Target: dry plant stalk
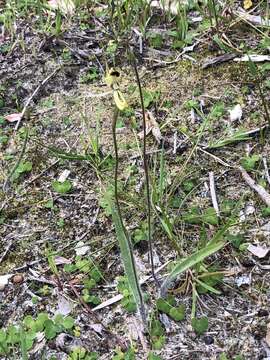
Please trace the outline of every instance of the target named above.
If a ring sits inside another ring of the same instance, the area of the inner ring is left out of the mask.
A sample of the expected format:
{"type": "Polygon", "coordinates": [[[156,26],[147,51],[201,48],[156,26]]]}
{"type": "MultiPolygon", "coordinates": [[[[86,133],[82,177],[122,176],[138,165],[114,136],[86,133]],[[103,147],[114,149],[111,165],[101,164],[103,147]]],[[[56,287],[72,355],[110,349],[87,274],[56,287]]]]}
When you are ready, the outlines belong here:
{"type": "Polygon", "coordinates": [[[148,239],[149,255],[152,275],[158,287],[159,287],[159,283],[156,277],[155,273],[153,255],[152,233],[151,228],[151,208],[150,187],[149,174],[147,156],[147,148],[146,143],[147,127],[146,114],[143,97],[142,89],[139,75],[134,54],[131,53],[132,64],[134,69],[135,74],[140,98],[141,106],[143,121],[143,161],[145,176],[146,189],[147,211],[147,219],[148,235],[148,239]]]}

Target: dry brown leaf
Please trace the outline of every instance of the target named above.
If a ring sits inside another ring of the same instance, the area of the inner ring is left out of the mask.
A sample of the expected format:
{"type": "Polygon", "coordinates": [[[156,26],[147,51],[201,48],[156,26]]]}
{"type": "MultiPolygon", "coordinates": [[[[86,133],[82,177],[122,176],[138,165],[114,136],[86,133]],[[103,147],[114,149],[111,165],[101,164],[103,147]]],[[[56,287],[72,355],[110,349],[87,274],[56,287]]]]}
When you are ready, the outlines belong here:
{"type": "Polygon", "coordinates": [[[261,246],[257,245],[258,246],[255,246],[251,244],[250,244],[247,249],[249,251],[254,255],[259,258],[263,258],[268,254],[269,250],[269,248],[265,248],[261,246]]]}
{"type": "MultiPolygon", "coordinates": [[[[159,128],[159,125],[156,120],[152,113],[149,111],[147,111],[145,115],[146,115],[146,135],[148,135],[151,131],[153,135],[159,144],[162,138],[161,132],[159,128]]],[[[143,131],[142,131],[139,134],[139,136],[142,140],[143,136],[143,131]]]]}
{"type": "Polygon", "coordinates": [[[9,122],[16,122],[20,120],[22,116],[22,113],[12,113],[14,114],[7,115],[4,117],[6,121],[7,120],[9,122]]]}

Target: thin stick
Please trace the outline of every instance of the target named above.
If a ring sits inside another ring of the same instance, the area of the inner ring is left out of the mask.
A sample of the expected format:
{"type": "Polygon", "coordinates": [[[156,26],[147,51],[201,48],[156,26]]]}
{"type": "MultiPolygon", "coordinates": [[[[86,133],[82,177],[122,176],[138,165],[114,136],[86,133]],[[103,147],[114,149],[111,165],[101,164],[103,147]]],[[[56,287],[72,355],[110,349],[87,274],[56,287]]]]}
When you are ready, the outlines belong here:
{"type": "Polygon", "coordinates": [[[269,208],[270,206],[270,195],[263,187],[256,183],[244,169],[240,166],[239,165],[239,169],[241,173],[243,178],[246,182],[253,190],[257,192],[257,193],[266,204],[269,208]]]}
{"type": "Polygon", "coordinates": [[[142,89],[138,71],[134,54],[132,54],[132,58],[133,66],[139,91],[141,105],[143,120],[143,160],[145,176],[146,187],[147,207],[147,212],[148,234],[148,239],[149,253],[151,269],[152,275],[158,287],[160,286],[155,274],[153,255],[152,237],[151,228],[151,207],[150,190],[149,175],[147,158],[146,139],[146,117],[143,96],[142,89]]]}
{"type": "Polygon", "coordinates": [[[52,73],[43,80],[41,84],[39,84],[37,88],[36,88],[32,94],[28,99],[21,113],[21,115],[16,125],[14,130],[16,131],[20,125],[20,123],[24,116],[26,111],[27,110],[29,105],[32,100],[36,95],[42,86],[44,86],[56,73],[60,70],[61,66],[56,69],[55,69],[53,73],[52,73]]]}
{"type": "Polygon", "coordinates": [[[267,162],[266,158],[263,158],[263,163],[265,171],[265,176],[268,183],[270,186],[270,178],[268,169],[267,162]]]}
{"type": "Polygon", "coordinates": [[[218,217],[220,216],[219,206],[218,205],[216,193],[215,186],[214,174],[212,170],[210,173],[209,171],[209,180],[210,192],[213,206],[215,210],[218,217]]]}

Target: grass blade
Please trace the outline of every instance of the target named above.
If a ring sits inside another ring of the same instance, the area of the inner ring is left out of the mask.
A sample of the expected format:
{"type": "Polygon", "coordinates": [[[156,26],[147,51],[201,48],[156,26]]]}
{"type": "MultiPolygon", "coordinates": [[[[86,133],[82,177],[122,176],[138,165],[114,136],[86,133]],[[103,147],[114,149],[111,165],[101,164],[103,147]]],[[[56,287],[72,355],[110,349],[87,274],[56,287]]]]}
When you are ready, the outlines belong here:
{"type": "Polygon", "coordinates": [[[163,283],[161,287],[161,295],[162,297],[166,296],[167,291],[172,282],[174,281],[177,276],[198,263],[202,261],[207,257],[213,254],[219,250],[225,245],[226,241],[222,240],[219,241],[214,243],[210,243],[205,247],[202,249],[197,251],[193,254],[187,258],[183,260],[180,260],[171,272],[167,277],[163,283]]]}

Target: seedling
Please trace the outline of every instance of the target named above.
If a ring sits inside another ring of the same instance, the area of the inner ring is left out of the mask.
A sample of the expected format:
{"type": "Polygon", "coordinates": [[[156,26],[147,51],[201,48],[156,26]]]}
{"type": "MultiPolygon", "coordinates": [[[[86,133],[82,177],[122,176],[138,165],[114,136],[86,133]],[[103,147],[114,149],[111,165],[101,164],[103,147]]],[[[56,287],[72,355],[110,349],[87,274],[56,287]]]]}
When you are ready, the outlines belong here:
{"type": "Polygon", "coordinates": [[[117,287],[119,292],[123,295],[123,299],[121,300],[121,304],[126,311],[131,312],[135,312],[136,310],[136,303],[135,303],[133,295],[127,280],[127,278],[122,276],[118,278],[118,283],[117,287]]]}
{"type": "Polygon", "coordinates": [[[72,350],[68,357],[68,360],[98,360],[98,353],[94,352],[88,352],[85,348],[81,347],[77,347],[72,350]]]}
{"type": "Polygon", "coordinates": [[[154,317],[153,316],[150,322],[150,327],[149,331],[151,339],[151,342],[153,350],[161,350],[163,347],[165,343],[165,332],[160,321],[154,317]]]}
{"type": "Polygon", "coordinates": [[[56,180],[52,182],[52,187],[54,191],[60,194],[65,194],[71,191],[72,187],[72,183],[68,180],[63,181],[65,182],[60,182],[56,180]]]}
{"type": "Polygon", "coordinates": [[[135,349],[132,347],[130,347],[127,351],[123,352],[120,348],[117,348],[113,351],[116,353],[112,358],[112,360],[135,360],[135,349]]]}
{"type": "Polygon", "coordinates": [[[47,341],[55,338],[58,334],[62,332],[69,331],[74,327],[74,319],[70,316],[65,317],[61,315],[57,315],[53,320],[49,318],[48,314],[44,313],[39,313],[36,319],[29,315],[26,316],[21,324],[16,326],[12,325],[5,329],[0,329],[0,354],[6,356],[10,354],[13,348],[20,348],[24,359],[27,359],[27,352],[33,347],[34,343],[37,338],[38,333],[43,332],[47,341]]]}
{"type": "Polygon", "coordinates": [[[260,155],[254,154],[254,155],[246,157],[241,160],[241,164],[244,169],[248,171],[253,170],[256,166],[258,162],[259,162],[261,158],[260,155]]]}

